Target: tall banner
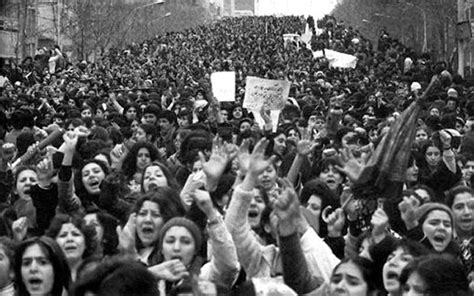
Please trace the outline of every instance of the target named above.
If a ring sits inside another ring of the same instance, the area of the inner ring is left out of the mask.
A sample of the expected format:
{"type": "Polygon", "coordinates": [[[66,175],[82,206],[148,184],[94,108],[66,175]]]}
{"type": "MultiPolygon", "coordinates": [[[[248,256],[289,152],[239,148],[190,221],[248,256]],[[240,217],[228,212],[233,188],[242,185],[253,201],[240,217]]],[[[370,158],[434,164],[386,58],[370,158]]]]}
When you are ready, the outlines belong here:
{"type": "Polygon", "coordinates": [[[235,101],[235,90],[236,86],[235,77],[235,72],[216,72],[212,73],[210,78],[212,86],[212,91],[215,98],[220,102],[231,102],[235,101]]]}

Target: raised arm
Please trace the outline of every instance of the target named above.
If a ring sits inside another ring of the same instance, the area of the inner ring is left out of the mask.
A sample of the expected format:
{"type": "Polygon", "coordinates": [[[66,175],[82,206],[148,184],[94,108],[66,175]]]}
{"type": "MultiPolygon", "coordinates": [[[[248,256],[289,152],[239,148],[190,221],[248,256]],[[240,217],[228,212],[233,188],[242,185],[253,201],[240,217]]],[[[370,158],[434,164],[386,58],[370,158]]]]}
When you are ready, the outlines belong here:
{"type": "Polygon", "coordinates": [[[237,279],[240,270],[240,266],[238,260],[236,248],[232,239],[231,235],[227,229],[221,215],[213,205],[210,195],[207,191],[201,190],[196,190],[193,195],[197,206],[203,211],[207,218],[207,231],[209,235],[209,240],[212,252],[211,255],[210,262],[205,265],[201,268],[201,276],[213,282],[221,284],[229,288],[231,288],[237,279]]]}
{"type": "Polygon", "coordinates": [[[78,139],[78,133],[73,131],[69,131],[63,135],[64,143],[59,149],[63,151],[64,155],[61,166],[58,176],[58,207],[60,212],[67,213],[69,214],[82,211],[82,205],[78,197],[74,194],[72,174],[72,162],[76,147],[78,139]]]}
{"type": "MultiPolygon", "coordinates": [[[[272,159],[265,159],[264,154],[266,147],[269,143],[269,139],[263,138],[256,145],[251,155],[247,158],[241,158],[249,161],[246,163],[241,163],[239,167],[248,167],[247,172],[242,183],[235,188],[225,219],[225,223],[235,243],[239,260],[246,272],[248,277],[262,276],[266,277],[270,276],[270,268],[273,262],[271,262],[265,258],[262,245],[258,242],[256,237],[251,232],[251,228],[248,221],[248,212],[253,195],[253,191],[255,187],[258,176],[262,172],[270,165],[272,159]]],[[[244,146],[239,153],[246,153],[244,148],[249,146],[244,146]]]]}
{"type": "Polygon", "coordinates": [[[297,195],[291,187],[288,187],[283,190],[274,204],[274,211],[279,220],[278,225],[278,231],[283,271],[283,275],[285,283],[299,294],[306,294],[315,290],[324,283],[323,278],[313,276],[310,271],[300,243],[298,232],[298,220],[301,214],[297,195]]]}

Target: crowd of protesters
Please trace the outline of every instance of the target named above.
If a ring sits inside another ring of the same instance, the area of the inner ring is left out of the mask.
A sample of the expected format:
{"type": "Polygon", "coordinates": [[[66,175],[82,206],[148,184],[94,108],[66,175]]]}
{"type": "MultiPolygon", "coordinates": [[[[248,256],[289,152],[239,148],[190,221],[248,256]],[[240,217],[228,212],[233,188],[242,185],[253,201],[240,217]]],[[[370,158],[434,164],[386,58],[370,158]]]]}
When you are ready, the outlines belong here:
{"type": "Polygon", "coordinates": [[[181,32],[169,33],[119,51],[111,49],[97,62],[70,63],[60,49],[42,49],[19,64],[4,62],[0,77],[0,295],[430,295],[472,295],[474,291],[474,194],[474,89],[447,64],[416,53],[382,31],[376,46],[355,30],[328,16],[321,20],[299,17],[258,17],[230,18],[181,32]],[[422,110],[411,128],[415,137],[406,152],[408,163],[397,195],[371,197],[353,193],[382,139],[412,104],[418,104],[422,110]],[[250,111],[243,108],[247,76],[290,81],[289,97],[276,124],[264,108],[260,114],[266,124],[259,125],[250,111]],[[212,93],[209,74],[220,71],[234,71],[236,76],[235,102],[217,102],[212,93]],[[312,50],[330,49],[358,57],[356,69],[331,68],[326,57],[314,58],[312,50]],[[283,43],[283,33],[304,33],[306,26],[315,33],[309,43],[283,43]]]}

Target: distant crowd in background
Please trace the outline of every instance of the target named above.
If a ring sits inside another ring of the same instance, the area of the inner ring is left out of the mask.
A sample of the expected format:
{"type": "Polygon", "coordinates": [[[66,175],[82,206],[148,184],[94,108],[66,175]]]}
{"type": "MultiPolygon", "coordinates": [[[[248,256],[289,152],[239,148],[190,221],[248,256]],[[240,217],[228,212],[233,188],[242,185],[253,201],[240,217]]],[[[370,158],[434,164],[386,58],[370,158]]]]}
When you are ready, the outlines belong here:
{"type": "Polygon", "coordinates": [[[429,55],[416,53],[383,30],[376,45],[330,15],[323,18],[269,17],[229,18],[181,32],[170,33],[121,49],[111,49],[96,62],[82,61],[73,65],[59,47],[39,49],[36,55],[20,62],[1,61],[0,77],[0,295],[424,295],[465,296],[474,294],[474,86],[453,71],[446,61],[433,61],[429,55]],[[289,94],[277,122],[264,107],[259,112],[263,125],[243,105],[248,76],[291,82],[289,94]],[[236,72],[235,102],[220,102],[213,96],[210,74],[222,71],[236,72]],[[313,56],[316,50],[332,50],[357,57],[356,68],[331,68],[329,58],[313,56]],[[283,43],[284,33],[313,33],[308,44],[298,41],[283,43]]]}

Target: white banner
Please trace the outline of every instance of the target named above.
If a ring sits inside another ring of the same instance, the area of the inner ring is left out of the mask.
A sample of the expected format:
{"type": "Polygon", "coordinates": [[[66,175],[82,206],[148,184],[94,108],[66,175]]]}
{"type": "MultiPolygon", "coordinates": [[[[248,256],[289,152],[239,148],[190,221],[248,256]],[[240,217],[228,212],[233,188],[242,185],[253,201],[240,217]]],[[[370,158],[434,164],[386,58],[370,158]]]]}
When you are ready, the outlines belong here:
{"type": "Polygon", "coordinates": [[[273,80],[265,79],[249,76],[246,80],[246,87],[243,107],[249,110],[259,111],[264,105],[266,109],[275,110],[281,110],[285,105],[288,98],[290,87],[290,82],[283,80],[273,80]]]}
{"type": "Polygon", "coordinates": [[[210,78],[212,86],[212,91],[215,98],[220,102],[231,102],[235,101],[235,72],[216,72],[212,73],[210,78]]]}
{"type": "MultiPolygon", "coordinates": [[[[325,57],[328,59],[330,67],[337,68],[350,68],[354,69],[356,67],[357,63],[357,57],[356,57],[352,55],[341,53],[333,50],[325,49],[325,57]]],[[[313,57],[316,58],[322,57],[324,56],[323,51],[313,51],[313,57]]]]}

